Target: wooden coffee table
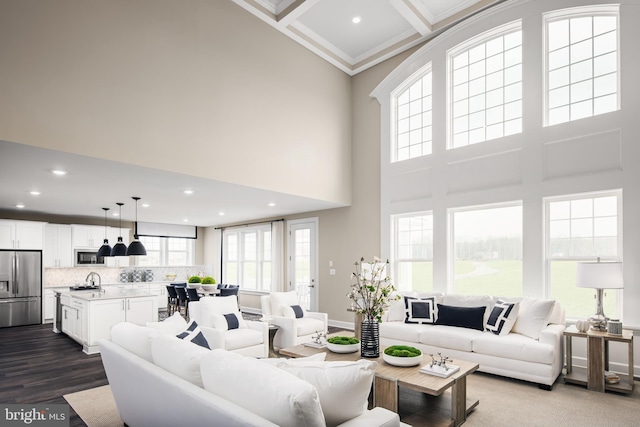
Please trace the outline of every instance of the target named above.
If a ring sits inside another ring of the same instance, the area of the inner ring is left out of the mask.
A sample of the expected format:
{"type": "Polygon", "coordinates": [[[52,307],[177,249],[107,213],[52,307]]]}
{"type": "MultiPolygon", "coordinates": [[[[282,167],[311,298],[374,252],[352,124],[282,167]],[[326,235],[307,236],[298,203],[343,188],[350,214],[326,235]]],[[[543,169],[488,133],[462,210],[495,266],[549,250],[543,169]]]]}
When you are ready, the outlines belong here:
{"type": "MultiPolygon", "coordinates": [[[[479,364],[456,359],[453,363],[461,368],[447,379],[419,372],[420,367],[428,363],[427,356],[420,365],[412,367],[398,367],[387,364],[380,355],[380,358],[366,359],[378,362],[374,379],[373,390],[373,405],[385,408],[397,413],[399,402],[399,388],[402,387],[415,390],[433,396],[442,396],[446,390],[450,389],[451,415],[449,419],[441,420],[433,419],[433,425],[452,426],[458,426],[465,422],[467,415],[479,404],[479,400],[467,399],[466,394],[466,377],[478,369],[479,364]]],[[[346,354],[334,353],[325,348],[320,349],[301,345],[280,349],[280,355],[295,357],[305,357],[322,352],[326,353],[326,361],[353,361],[361,359],[360,352],[346,354]]]]}

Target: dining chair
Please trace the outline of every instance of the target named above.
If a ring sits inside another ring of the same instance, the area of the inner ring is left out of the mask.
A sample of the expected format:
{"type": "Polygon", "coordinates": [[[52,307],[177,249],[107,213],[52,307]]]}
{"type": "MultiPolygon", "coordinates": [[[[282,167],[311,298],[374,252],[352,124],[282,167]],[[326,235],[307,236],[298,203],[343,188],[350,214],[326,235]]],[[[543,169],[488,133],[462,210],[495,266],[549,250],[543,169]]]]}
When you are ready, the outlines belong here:
{"type": "Polygon", "coordinates": [[[198,293],[198,289],[194,288],[191,288],[187,287],[186,289],[188,300],[189,298],[189,302],[199,301],[200,297],[198,293]]]}
{"type": "Polygon", "coordinates": [[[184,307],[185,309],[184,317],[187,318],[188,316],[188,307],[189,299],[187,295],[186,288],[186,286],[183,287],[179,286],[174,286],[174,288],[177,294],[177,308],[178,312],[181,312],[181,307],[184,307]]]}
{"type": "Polygon", "coordinates": [[[173,285],[166,285],[167,293],[167,307],[168,315],[170,315],[177,310],[178,304],[178,298],[177,293],[173,285]]]}

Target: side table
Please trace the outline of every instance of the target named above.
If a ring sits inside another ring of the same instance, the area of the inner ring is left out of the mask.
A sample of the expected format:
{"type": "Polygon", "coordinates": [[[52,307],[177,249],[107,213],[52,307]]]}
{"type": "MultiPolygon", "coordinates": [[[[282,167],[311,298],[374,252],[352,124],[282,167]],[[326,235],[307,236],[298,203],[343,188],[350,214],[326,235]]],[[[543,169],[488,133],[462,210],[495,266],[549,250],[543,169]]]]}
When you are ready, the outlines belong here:
{"type": "Polygon", "coordinates": [[[586,385],[589,390],[603,392],[607,390],[625,393],[632,393],[634,386],[633,337],[633,331],[623,330],[623,335],[614,335],[604,332],[593,331],[579,332],[573,325],[564,331],[566,343],[566,374],[563,380],[567,383],[586,385]],[[628,347],[628,375],[620,375],[620,383],[610,384],[605,382],[604,371],[609,369],[609,345],[611,341],[627,343],[628,347]],[[572,363],[572,337],[587,338],[587,369],[585,374],[584,369],[573,368],[572,363]]]}
{"type": "Polygon", "coordinates": [[[269,324],[269,357],[271,358],[275,358],[279,357],[279,354],[275,351],[274,346],[274,338],[277,332],[280,329],[278,325],[269,324]]]}
{"type": "Polygon", "coordinates": [[[355,338],[360,339],[361,339],[362,314],[357,312],[354,308],[348,308],[347,311],[350,312],[354,312],[354,334],[355,338]]]}

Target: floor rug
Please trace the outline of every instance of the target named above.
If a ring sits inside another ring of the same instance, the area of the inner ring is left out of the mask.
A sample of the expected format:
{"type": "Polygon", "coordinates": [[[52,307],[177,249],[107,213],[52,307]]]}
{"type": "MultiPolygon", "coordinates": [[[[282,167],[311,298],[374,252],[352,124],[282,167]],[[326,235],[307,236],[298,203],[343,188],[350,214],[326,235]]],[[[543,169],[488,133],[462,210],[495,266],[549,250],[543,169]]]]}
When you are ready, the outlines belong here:
{"type": "Polygon", "coordinates": [[[78,415],[86,424],[89,427],[122,427],[123,423],[120,419],[112,393],[109,385],[104,386],[82,391],[64,395],[64,398],[78,415]]]}

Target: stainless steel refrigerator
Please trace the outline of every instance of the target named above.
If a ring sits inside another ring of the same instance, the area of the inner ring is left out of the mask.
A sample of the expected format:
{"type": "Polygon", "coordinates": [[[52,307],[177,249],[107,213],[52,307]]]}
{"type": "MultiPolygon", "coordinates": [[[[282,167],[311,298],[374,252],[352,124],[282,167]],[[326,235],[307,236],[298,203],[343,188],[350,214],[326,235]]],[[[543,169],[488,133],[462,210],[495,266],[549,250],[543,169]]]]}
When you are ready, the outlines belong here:
{"type": "Polygon", "coordinates": [[[41,323],[42,305],[41,301],[42,283],[42,251],[24,251],[0,250],[0,327],[8,327],[41,323]]]}

